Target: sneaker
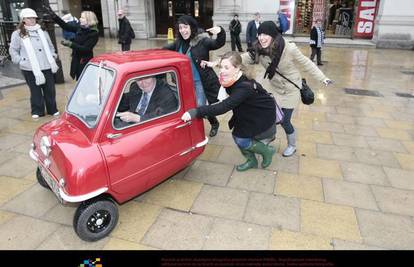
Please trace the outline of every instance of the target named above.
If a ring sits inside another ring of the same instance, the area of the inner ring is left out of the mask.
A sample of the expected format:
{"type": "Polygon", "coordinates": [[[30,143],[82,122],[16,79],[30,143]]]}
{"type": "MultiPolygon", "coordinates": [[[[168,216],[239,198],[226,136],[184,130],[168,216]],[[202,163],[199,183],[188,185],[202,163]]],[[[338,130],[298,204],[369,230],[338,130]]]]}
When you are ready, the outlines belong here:
{"type": "Polygon", "coordinates": [[[59,111],[58,111],[52,115],[54,116],[55,117],[56,117],[60,115],[59,111]]]}
{"type": "Polygon", "coordinates": [[[284,157],[289,157],[293,155],[296,151],[296,147],[294,146],[288,146],[284,151],[282,155],[284,157]]]}
{"type": "Polygon", "coordinates": [[[35,114],[33,114],[32,117],[34,119],[38,119],[39,117],[39,115],[35,114]]]}

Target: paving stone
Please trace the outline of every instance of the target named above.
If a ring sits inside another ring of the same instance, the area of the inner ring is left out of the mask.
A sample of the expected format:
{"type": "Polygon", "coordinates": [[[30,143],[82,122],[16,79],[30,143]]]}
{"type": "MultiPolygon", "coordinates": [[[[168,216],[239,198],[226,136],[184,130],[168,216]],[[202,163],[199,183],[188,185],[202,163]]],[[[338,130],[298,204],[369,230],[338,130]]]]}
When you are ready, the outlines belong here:
{"type": "Polygon", "coordinates": [[[334,145],[318,144],[317,145],[317,155],[321,158],[328,159],[332,159],[346,161],[351,161],[355,160],[355,155],[353,150],[351,147],[334,145]]]}
{"type": "Polygon", "coordinates": [[[274,191],[276,195],[282,195],[290,197],[295,197],[303,199],[307,199],[319,201],[323,201],[324,199],[321,178],[304,176],[301,176],[289,173],[279,172],[276,178],[276,183],[274,191]]]}
{"type": "Polygon", "coordinates": [[[379,136],[383,138],[387,138],[405,141],[411,141],[411,136],[406,132],[408,131],[398,129],[388,128],[376,128],[377,133],[378,131],[379,136]]]}
{"type": "MultiPolygon", "coordinates": [[[[299,170],[299,158],[298,153],[297,153],[290,157],[284,157],[280,154],[278,153],[273,156],[273,159],[271,164],[267,169],[269,170],[287,172],[297,174],[299,170]]],[[[283,150],[286,148],[284,147],[281,149],[283,150]]],[[[299,147],[298,150],[300,149],[299,147]]]]}
{"type": "Polygon", "coordinates": [[[278,230],[274,229],[272,232],[272,235],[270,243],[270,249],[275,250],[332,250],[333,248],[331,244],[331,240],[330,238],[318,236],[316,235],[299,232],[295,232],[284,230],[278,230]]]}
{"type": "Polygon", "coordinates": [[[239,172],[234,170],[228,183],[228,187],[250,191],[260,192],[267,193],[273,193],[275,183],[276,173],[277,172],[260,169],[253,169],[243,172],[239,172]]]}
{"type": "Polygon", "coordinates": [[[189,211],[195,199],[201,190],[202,185],[203,184],[191,181],[169,179],[144,194],[139,198],[143,201],[148,203],[180,210],[189,211]]]}
{"type": "Polygon", "coordinates": [[[109,240],[105,245],[103,248],[103,250],[155,250],[155,248],[154,248],[137,243],[128,241],[122,239],[114,238],[109,238],[109,240]]]}
{"type": "Polygon", "coordinates": [[[301,232],[307,233],[333,238],[338,238],[351,241],[358,242],[362,241],[358,226],[358,223],[355,215],[354,208],[336,205],[306,200],[301,200],[301,232]]]}
{"type": "Polygon", "coordinates": [[[331,132],[316,131],[305,130],[303,129],[297,131],[297,139],[302,141],[303,142],[316,143],[331,144],[333,143],[332,139],[331,132]]]}
{"type": "Polygon", "coordinates": [[[132,201],[119,206],[119,219],[118,224],[114,230],[111,234],[111,237],[116,237],[128,241],[139,243],[152,224],[154,223],[161,211],[161,207],[153,205],[137,202],[132,201]]]}
{"type": "Polygon", "coordinates": [[[313,123],[313,130],[320,131],[324,131],[340,133],[344,133],[344,128],[342,124],[331,122],[327,122],[317,121],[313,123]]]}
{"type": "Polygon", "coordinates": [[[17,215],[13,213],[0,210],[0,225],[8,221],[17,215]]]}
{"type": "Polygon", "coordinates": [[[354,147],[358,147],[363,148],[368,147],[368,145],[364,137],[362,136],[358,136],[346,134],[332,133],[332,137],[334,142],[334,144],[342,146],[354,147]]]}
{"type": "Polygon", "coordinates": [[[384,151],[397,152],[401,152],[405,153],[406,151],[404,147],[399,140],[388,139],[377,137],[365,137],[367,142],[368,143],[370,148],[374,150],[384,151]]]}
{"type": "Polygon", "coordinates": [[[400,164],[395,156],[392,152],[385,151],[371,150],[364,148],[354,148],[354,153],[356,157],[356,160],[362,163],[370,164],[375,165],[391,167],[396,168],[400,168],[400,164]]]}
{"type": "Polygon", "coordinates": [[[7,151],[3,150],[0,149],[0,166],[5,162],[20,155],[22,154],[20,153],[11,151],[7,151]]]}
{"type": "Polygon", "coordinates": [[[374,197],[369,186],[363,184],[357,183],[353,183],[342,181],[335,181],[331,179],[323,179],[323,184],[325,200],[328,203],[343,205],[368,209],[375,210],[379,210],[374,197]]]}
{"type": "Polygon", "coordinates": [[[361,125],[375,127],[386,127],[386,124],[385,124],[383,119],[377,118],[361,117],[357,117],[356,120],[356,124],[361,125]]]}
{"type": "MultiPolygon", "coordinates": [[[[209,140],[209,144],[215,145],[218,146],[230,146],[228,147],[236,146],[235,144],[231,133],[223,132],[221,132],[219,137],[221,138],[215,138],[217,137],[211,138],[209,140]]],[[[209,132],[210,127],[209,125],[206,130],[208,130],[209,132]]]]}
{"type": "Polygon", "coordinates": [[[26,155],[21,154],[23,155],[18,155],[18,156],[5,162],[1,165],[0,166],[0,175],[5,176],[20,178],[24,177],[30,173],[36,171],[37,165],[34,161],[29,158],[28,154],[26,155]],[[15,167],[18,166],[18,168],[15,167]]]}
{"type": "Polygon", "coordinates": [[[295,231],[299,231],[300,227],[300,220],[299,216],[300,212],[300,203],[298,199],[259,193],[251,193],[244,218],[245,221],[262,225],[272,226],[281,229],[286,229],[295,231]]]}
{"type": "Polygon", "coordinates": [[[379,206],[382,211],[396,214],[414,216],[414,211],[413,207],[414,201],[414,191],[403,190],[386,187],[376,186],[371,186],[376,199],[379,206]]]}
{"type": "Polygon", "coordinates": [[[73,226],[73,219],[77,208],[77,204],[68,204],[64,205],[57,205],[53,208],[48,211],[42,218],[48,221],[65,225],[69,226],[73,226]]]}
{"type": "Polygon", "coordinates": [[[15,216],[0,226],[0,246],[0,250],[32,250],[36,248],[60,226],[57,224],[43,221],[29,217],[23,216],[15,216]]]}
{"type": "Polygon", "coordinates": [[[209,144],[207,144],[204,151],[200,156],[199,159],[202,160],[206,160],[215,161],[218,157],[222,150],[223,146],[219,145],[209,144]]]}
{"type": "Polygon", "coordinates": [[[304,156],[313,157],[317,157],[317,155],[316,144],[314,143],[307,142],[297,141],[297,155],[304,156]]]}
{"type": "Polygon", "coordinates": [[[375,246],[388,249],[407,250],[411,250],[414,246],[414,223],[409,217],[405,216],[394,215],[359,209],[357,209],[356,212],[360,227],[361,234],[366,245],[375,246]]]}
{"type": "Polygon", "coordinates": [[[411,153],[412,154],[414,154],[414,142],[406,141],[404,141],[402,142],[407,151],[411,153]]]}
{"type": "Polygon", "coordinates": [[[344,125],[343,125],[345,133],[353,135],[368,136],[372,136],[377,137],[378,135],[376,131],[375,132],[375,128],[367,126],[355,125],[346,124],[344,125]]]}
{"type": "Polygon", "coordinates": [[[388,119],[393,119],[389,112],[381,111],[365,111],[363,115],[364,115],[368,117],[384,119],[390,120],[388,119]]]}
{"type": "Polygon", "coordinates": [[[338,106],[337,105],[336,110],[338,114],[349,115],[359,117],[364,111],[365,110],[370,111],[368,110],[372,110],[371,108],[367,106],[368,107],[355,107],[351,108],[347,107],[342,107],[338,106]]]}
{"type": "MultiPolygon", "coordinates": [[[[313,120],[303,119],[304,118],[300,119],[292,119],[292,124],[293,124],[295,128],[300,129],[312,130],[313,128],[313,120]]],[[[315,120],[318,121],[320,120],[315,120]]]]}
{"type": "Polygon", "coordinates": [[[271,232],[271,228],[243,222],[223,219],[216,219],[213,224],[211,231],[208,235],[203,248],[205,250],[264,250],[268,249],[268,245],[271,232]]]}
{"type": "Polygon", "coordinates": [[[34,185],[34,182],[26,180],[9,177],[4,176],[0,176],[0,206],[9,201],[21,193],[29,188],[34,185]]]}
{"type": "MultiPolygon", "coordinates": [[[[24,135],[18,134],[3,134],[1,135],[0,136],[0,149],[3,150],[7,150],[16,146],[28,140],[30,140],[30,137],[24,135]]],[[[1,130],[1,125],[0,128],[1,130]]]]}
{"type": "Polygon", "coordinates": [[[342,175],[340,165],[338,161],[331,160],[327,160],[312,158],[305,158],[300,158],[299,170],[299,174],[302,175],[308,176],[325,177],[337,179],[342,179],[342,175]]]}
{"type": "Polygon", "coordinates": [[[407,154],[399,153],[395,153],[395,155],[400,164],[403,169],[410,170],[414,170],[414,154],[407,154]]]}
{"type": "Polygon", "coordinates": [[[191,211],[195,213],[203,214],[220,217],[232,219],[242,219],[248,199],[248,192],[241,190],[206,185],[204,185],[200,193],[195,201],[191,211]]]}
{"type": "Polygon", "coordinates": [[[234,166],[230,165],[211,162],[201,161],[198,160],[192,165],[187,173],[184,178],[190,180],[206,184],[222,186],[226,185],[233,170],[234,166]]]}
{"type": "Polygon", "coordinates": [[[20,194],[2,206],[2,209],[9,211],[26,215],[34,217],[42,217],[45,213],[58,204],[58,200],[53,193],[49,190],[44,188],[37,184],[33,186],[29,189],[20,194]]]}
{"type": "Polygon", "coordinates": [[[238,148],[234,145],[235,146],[223,146],[223,147],[220,154],[217,159],[217,162],[222,163],[234,165],[238,165],[246,161],[246,160],[243,156],[238,148]]]}
{"type": "Polygon", "coordinates": [[[88,242],[84,241],[77,236],[73,228],[68,226],[61,226],[54,232],[49,236],[44,241],[41,245],[36,248],[38,250],[101,250],[106,243],[108,242],[108,238],[105,238],[98,241],[92,242],[88,242]]]}
{"type": "Polygon", "coordinates": [[[166,209],[163,209],[155,222],[146,234],[141,244],[152,247],[167,250],[196,250],[201,249],[211,229],[213,222],[213,218],[205,216],[180,212],[166,209]]]}
{"type": "Polygon", "coordinates": [[[333,242],[334,250],[384,250],[384,248],[377,247],[363,244],[352,242],[342,240],[338,239],[334,239],[333,242]]]}
{"type": "Polygon", "coordinates": [[[328,113],[327,115],[326,113],[326,118],[327,122],[333,122],[343,124],[355,124],[355,118],[351,116],[340,114],[334,114],[328,113]]]}
{"type": "Polygon", "coordinates": [[[390,168],[384,167],[384,170],[392,186],[400,189],[413,190],[414,190],[414,171],[410,171],[399,169],[390,168]]]}
{"type": "Polygon", "coordinates": [[[371,165],[359,163],[341,162],[342,170],[344,175],[344,179],[348,181],[366,184],[389,185],[389,183],[386,178],[386,176],[382,168],[378,166],[371,165]]]}

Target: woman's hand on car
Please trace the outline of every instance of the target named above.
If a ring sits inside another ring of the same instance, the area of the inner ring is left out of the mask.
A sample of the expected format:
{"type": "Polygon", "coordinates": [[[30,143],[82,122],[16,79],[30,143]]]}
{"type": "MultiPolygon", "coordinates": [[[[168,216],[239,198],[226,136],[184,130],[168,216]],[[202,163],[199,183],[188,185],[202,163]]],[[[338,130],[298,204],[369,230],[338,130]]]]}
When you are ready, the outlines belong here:
{"type": "Polygon", "coordinates": [[[191,120],[191,116],[189,112],[185,112],[182,116],[181,119],[185,122],[190,121],[191,120]]]}
{"type": "Polygon", "coordinates": [[[128,111],[126,112],[119,112],[115,115],[118,117],[123,121],[128,122],[140,122],[140,116],[137,114],[128,111]]]}

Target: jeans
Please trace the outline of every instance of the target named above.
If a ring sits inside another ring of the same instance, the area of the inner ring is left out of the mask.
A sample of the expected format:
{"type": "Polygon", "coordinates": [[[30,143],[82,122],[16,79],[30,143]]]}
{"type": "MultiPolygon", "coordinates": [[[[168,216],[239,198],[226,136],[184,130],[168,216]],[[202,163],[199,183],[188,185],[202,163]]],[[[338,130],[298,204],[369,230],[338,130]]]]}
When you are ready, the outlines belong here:
{"type": "Polygon", "coordinates": [[[195,92],[196,96],[197,106],[198,107],[206,105],[206,98],[203,86],[201,80],[196,80],[195,83],[195,92]]]}
{"type": "Polygon", "coordinates": [[[291,123],[291,117],[294,110],[295,109],[290,109],[282,108],[282,110],[284,113],[284,118],[282,123],[281,124],[281,125],[285,131],[286,134],[288,135],[293,133],[294,132],[294,128],[292,124],[291,123]]]}
{"type": "Polygon", "coordinates": [[[233,135],[233,138],[236,144],[239,148],[244,149],[248,148],[252,144],[253,140],[252,138],[243,138],[237,137],[233,135]]]}

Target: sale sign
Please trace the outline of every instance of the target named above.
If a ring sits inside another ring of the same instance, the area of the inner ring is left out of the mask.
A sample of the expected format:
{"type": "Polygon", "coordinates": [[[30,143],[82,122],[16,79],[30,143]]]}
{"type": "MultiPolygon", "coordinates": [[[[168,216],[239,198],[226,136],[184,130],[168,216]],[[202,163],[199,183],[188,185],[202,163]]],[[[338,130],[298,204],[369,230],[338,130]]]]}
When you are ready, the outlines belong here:
{"type": "Polygon", "coordinates": [[[358,7],[356,15],[353,34],[355,38],[372,39],[374,31],[374,24],[375,18],[378,8],[379,0],[360,0],[358,3],[358,7]]]}

